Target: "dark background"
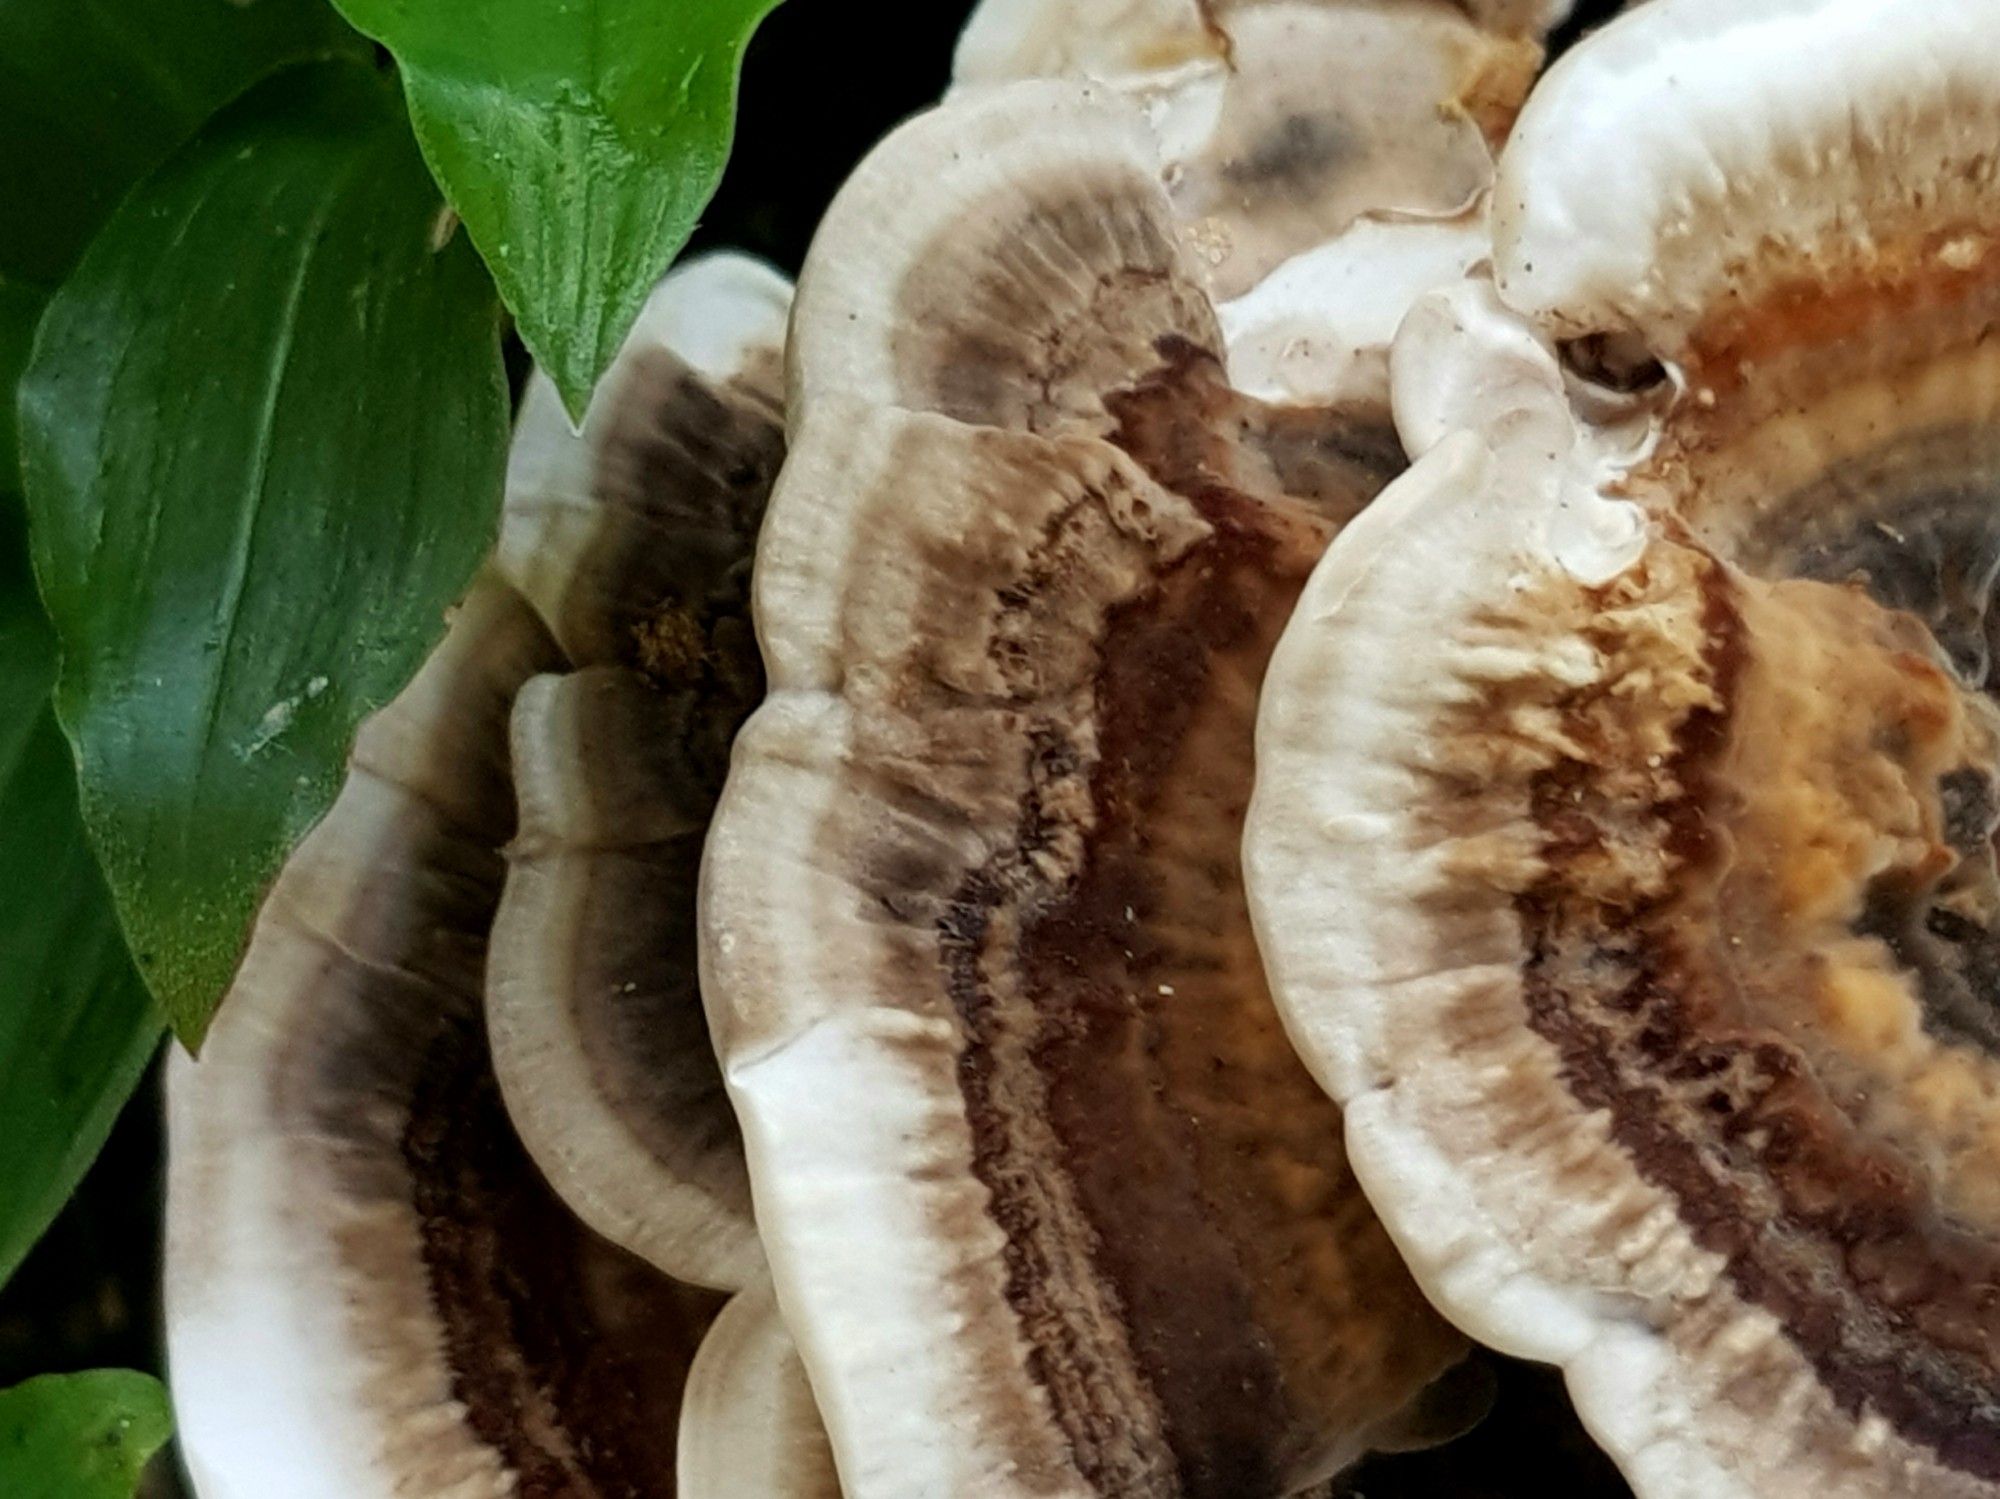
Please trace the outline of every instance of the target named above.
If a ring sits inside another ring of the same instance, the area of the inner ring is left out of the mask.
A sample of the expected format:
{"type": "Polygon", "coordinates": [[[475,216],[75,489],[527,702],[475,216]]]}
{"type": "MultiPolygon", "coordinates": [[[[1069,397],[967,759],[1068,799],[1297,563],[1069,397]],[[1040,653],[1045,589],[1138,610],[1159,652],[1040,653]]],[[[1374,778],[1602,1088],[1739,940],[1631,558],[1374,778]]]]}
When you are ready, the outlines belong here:
{"type": "MultiPolygon", "coordinates": [[[[825,204],[857,160],[891,125],[938,98],[947,80],[952,47],[969,5],[910,0],[857,8],[834,0],[788,0],[763,27],[746,58],[739,134],[729,172],[690,249],[747,248],[794,274],[825,204]]],[[[132,1103],[75,1199],[0,1296],[0,1388],[36,1374],[108,1366],[163,1370],[158,1282],[162,1168],[158,1067],[132,1103]]],[[[1497,1390],[1493,1414],[1470,1434],[1431,1452],[1370,1460],[1344,1480],[1342,1499],[1619,1499],[1630,1492],[1580,1429],[1553,1373],[1494,1358],[1497,1390]]],[[[1576,18],[1556,36],[1559,48],[1618,8],[1617,0],[1583,0],[1576,18]]],[[[172,1499],[183,1491],[163,1462],[147,1487],[148,1499],[172,1499]]]]}

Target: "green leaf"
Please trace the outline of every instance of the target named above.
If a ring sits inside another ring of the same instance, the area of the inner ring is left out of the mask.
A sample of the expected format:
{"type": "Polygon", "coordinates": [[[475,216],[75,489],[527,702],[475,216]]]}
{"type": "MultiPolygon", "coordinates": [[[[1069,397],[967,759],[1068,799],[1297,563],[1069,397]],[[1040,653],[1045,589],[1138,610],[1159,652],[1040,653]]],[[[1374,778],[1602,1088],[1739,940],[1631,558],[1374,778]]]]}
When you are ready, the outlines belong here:
{"type": "Polygon", "coordinates": [[[19,489],[12,395],[41,306],[119,199],[191,137],[215,111],[272,70],[307,59],[367,55],[367,43],[317,0],[0,0],[0,203],[12,205],[0,242],[0,490],[19,489]]]}
{"type": "Polygon", "coordinates": [[[493,273],[528,347],[553,378],[573,415],[580,415],[591,388],[620,344],[650,288],[683,246],[717,185],[729,153],[742,50],[774,0],[334,0],[352,23],[390,48],[402,66],[412,119],[427,159],[493,273]]]}
{"type": "Polygon", "coordinates": [[[0,202],[8,205],[5,233],[0,233],[0,279],[49,289],[59,280],[124,193],[186,142],[216,110],[262,76],[287,63],[345,53],[358,56],[366,45],[319,0],[5,0],[0,5],[0,202]]]}
{"type": "Polygon", "coordinates": [[[180,1034],[194,1044],[233,970],[257,903],[288,850],[331,801],[356,722],[399,690],[434,640],[493,537],[504,461],[507,407],[495,293],[471,248],[453,234],[385,76],[339,62],[295,69],[256,88],[125,201],[47,309],[21,389],[21,439],[35,566],[64,654],[56,705],[81,767],[83,812],[141,970],[180,1034]]]}
{"type": "Polygon", "coordinates": [[[72,762],[47,700],[55,674],[55,644],[35,602],[13,500],[0,500],[0,1284],[4,1283],[55,1215],[97,1154],[159,1039],[162,1023],[129,959],[108,894],[83,832],[72,762]]]}
{"type": "Polygon", "coordinates": [[[166,1392],[156,1379],[130,1370],[101,1370],[77,1374],[41,1376],[0,1392],[0,1493],[11,1499],[132,1499],[143,1468],[172,1433],[172,1419],[166,1392]]]}

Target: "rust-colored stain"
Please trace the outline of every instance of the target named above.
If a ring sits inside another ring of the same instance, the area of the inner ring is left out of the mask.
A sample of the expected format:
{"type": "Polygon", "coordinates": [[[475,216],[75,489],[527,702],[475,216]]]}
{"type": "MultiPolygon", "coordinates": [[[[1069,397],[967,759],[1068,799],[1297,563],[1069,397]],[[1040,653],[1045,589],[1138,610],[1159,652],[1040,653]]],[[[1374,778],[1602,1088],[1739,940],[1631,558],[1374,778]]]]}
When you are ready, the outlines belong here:
{"type": "Polygon", "coordinates": [[[2000,287],[2000,227],[1970,224],[1883,242],[1862,265],[1809,265],[1775,279],[1750,302],[1728,302],[1711,313],[1691,336],[1686,362],[1691,386],[1712,391],[1718,400],[1727,400],[1753,378],[1756,370],[1779,354],[1841,344],[1861,336],[1888,320],[1960,307],[2000,287]]]}

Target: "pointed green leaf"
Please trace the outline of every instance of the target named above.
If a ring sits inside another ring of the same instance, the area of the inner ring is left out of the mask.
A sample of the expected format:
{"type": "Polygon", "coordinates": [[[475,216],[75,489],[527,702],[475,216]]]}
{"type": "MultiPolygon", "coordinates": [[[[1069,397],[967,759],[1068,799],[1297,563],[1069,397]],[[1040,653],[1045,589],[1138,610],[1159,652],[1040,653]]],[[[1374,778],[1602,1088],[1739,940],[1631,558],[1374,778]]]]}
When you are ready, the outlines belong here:
{"type": "Polygon", "coordinates": [[[55,672],[54,642],[35,602],[13,499],[0,497],[0,1284],[4,1283],[55,1215],[96,1155],[160,1036],[161,1022],[127,955],[110,900],[82,829],[71,759],[47,700],[55,672]]]}
{"type": "Polygon", "coordinates": [[[496,298],[476,255],[450,227],[387,79],[363,65],[321,63],[279,75],[252,91],[124,202],[47,309],[21,389],[21,439],[35,566],[64,654],[56,708],[80,762],[84,815],[141,971],[182,1036],[196,1040],[233,970],[257,902],[290,847],[331,801],[355,724],[408,680],[492,540],[508,426],[496,298]]]}
{"type": "Polygon", "coordinates": [[[489,266],[528,346],[556,383],[574,416],[621,342],[648,291],[685,243],[719,180],[728,155],[742,51],[773,0],[335,0],[350,21],[391,48],[403,70],[411,115],[426,157],[489,266]]]}
{"type": "Polygon", "coordinates": [[[42,1376],[0,1392],[0,1493],[11,1499],[132,1499],[144,1467],[172,1433],[172,1419],[166,1392],[156,1379],[129,1370],[101,1370],[77,1374],[42,1376]]]}

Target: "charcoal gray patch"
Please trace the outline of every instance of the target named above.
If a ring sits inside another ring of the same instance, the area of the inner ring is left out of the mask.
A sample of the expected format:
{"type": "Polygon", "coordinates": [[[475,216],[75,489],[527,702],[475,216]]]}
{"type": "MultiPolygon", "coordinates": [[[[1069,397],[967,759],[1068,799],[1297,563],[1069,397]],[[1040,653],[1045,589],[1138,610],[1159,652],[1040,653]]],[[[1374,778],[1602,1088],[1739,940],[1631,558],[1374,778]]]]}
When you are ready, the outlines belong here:
{"type": "Polygon", "coordinates": [[[1342,120],[1302,110],[1286,114],[1221,166],[1219,175],[1234,187],[1271,195],[1306,191],[1315,192],[1361,149],[1355,134],[1342,120]]]}
{"type": "Polygon", "coordinates": [[[1912,434],[1835,467],[1773,508],[1750,549],[1768,558],[1779,573],[1830,581],[1856,581],[1881,603],[1911,613],[1928,626],[1943,659],[1966,685],[1993,692],[1993,666],[2000,649],[2000,616],[1993,607],[1993,591],[2000,578],[2000,428],[1967,426],[1912,434]]]}

